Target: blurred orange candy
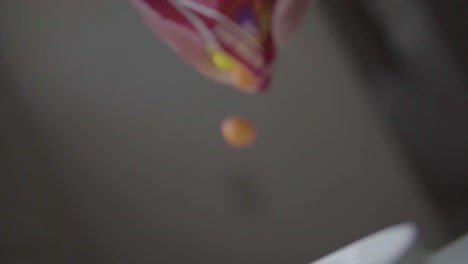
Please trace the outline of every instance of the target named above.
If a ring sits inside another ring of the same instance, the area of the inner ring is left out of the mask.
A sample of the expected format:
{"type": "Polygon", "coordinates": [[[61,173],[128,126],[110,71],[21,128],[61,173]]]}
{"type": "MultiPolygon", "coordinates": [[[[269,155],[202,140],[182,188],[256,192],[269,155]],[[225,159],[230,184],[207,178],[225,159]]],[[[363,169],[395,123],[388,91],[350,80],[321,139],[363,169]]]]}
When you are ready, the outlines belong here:
{"type": "Polygon", "coordinates": [[[244,92],[252,93],[255,92],[255,84],[256,80],[255,75],[243,66],[239,64],[233,68],[232,72],[232,76],[234,83],[234,85],[244,92]]]}
{"type": "Polygon", "coordinates": [[[255,141],[256,135],[255,129],[251,123],[247,120],[241,117],[229,117],[222,122],[221,128],[223,137],[226,142],[230,145],[236,147],[247,147],[251,145],[255,141]]]}

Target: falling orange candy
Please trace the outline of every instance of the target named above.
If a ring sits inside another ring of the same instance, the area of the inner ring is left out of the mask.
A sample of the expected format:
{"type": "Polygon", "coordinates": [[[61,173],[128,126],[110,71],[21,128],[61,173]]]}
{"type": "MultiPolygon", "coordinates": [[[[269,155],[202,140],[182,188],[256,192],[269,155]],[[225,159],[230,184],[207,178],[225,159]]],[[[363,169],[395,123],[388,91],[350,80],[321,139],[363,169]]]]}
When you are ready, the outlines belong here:
{"type": "Polygon", "coordinates": [[[229,145],[240,148],[245,147],[252,145],[255,140],[256,136],[255,128],[253,126],[247,119],[240,117],[229,117],[222,122],[221,129],[222,135],[224,139],[229,145]]]}

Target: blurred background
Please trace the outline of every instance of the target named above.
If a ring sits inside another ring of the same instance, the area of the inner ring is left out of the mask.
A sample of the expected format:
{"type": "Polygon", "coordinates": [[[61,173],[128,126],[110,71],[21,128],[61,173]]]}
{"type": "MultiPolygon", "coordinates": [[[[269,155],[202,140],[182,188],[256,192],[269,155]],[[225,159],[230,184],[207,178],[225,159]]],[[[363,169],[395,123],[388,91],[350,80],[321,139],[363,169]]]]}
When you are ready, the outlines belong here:
{"type": "Polygon", "coordinates": [[[272,91],[262,96],[248,96],[204,79],[183,63],[150,32],[127,1],[3,0],[0,6],[0,261],[6,263],[308,263],[373,231],[404,221],[415,221],[420,228],[423,242],[429,250],[436,249],[468,230],[468,113],[466,27],[467,1],[397,0],[315,1],[297,35],[280,52],[272,91]],[[259,129],[259,140],[253,148],[239,151],[226,146],[219,135],[219,124],[224,117],[234,114],[244,115],[252,119],[259,129]]]}

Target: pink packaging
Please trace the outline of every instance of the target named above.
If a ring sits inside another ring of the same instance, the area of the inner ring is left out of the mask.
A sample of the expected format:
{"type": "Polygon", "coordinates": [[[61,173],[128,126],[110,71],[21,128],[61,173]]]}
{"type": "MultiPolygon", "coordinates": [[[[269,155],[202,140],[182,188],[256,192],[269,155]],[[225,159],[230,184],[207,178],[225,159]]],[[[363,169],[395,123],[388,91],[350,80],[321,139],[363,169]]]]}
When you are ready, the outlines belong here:
{"type": "Polygon", "coordinates": [[[212,79],[238,88],[246,92],[262,92],[268,89],[272,74],[272,69],[275,56],[275,44],[273,40],[271,29],[271,22],[276,0],[133,0],[149,26],[176,52],[188,63],[196,68],[199,72],[212,79]]]}

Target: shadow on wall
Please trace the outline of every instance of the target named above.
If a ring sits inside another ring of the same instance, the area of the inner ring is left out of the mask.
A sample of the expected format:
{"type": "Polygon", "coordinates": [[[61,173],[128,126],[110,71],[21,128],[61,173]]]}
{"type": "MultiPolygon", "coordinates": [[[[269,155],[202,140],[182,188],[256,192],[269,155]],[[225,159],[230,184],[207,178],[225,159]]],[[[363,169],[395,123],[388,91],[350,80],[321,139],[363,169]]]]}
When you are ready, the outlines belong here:
{"type": "Polygon", "coordinates": [[[27,105],[11,78],[11,73],[7,68],[8,64],[4,61],[0,49],[0,118],[1,122],[0,139],[0,263],[92,263],[85,260],[89,252],[80,255],[79,249],[84,250],[86,244],[81,242],[80,222],[76,212],[76,208],[61,184],[60,176],[45,146],[41,143],[39,131],[31,120],[27,105]]]}

